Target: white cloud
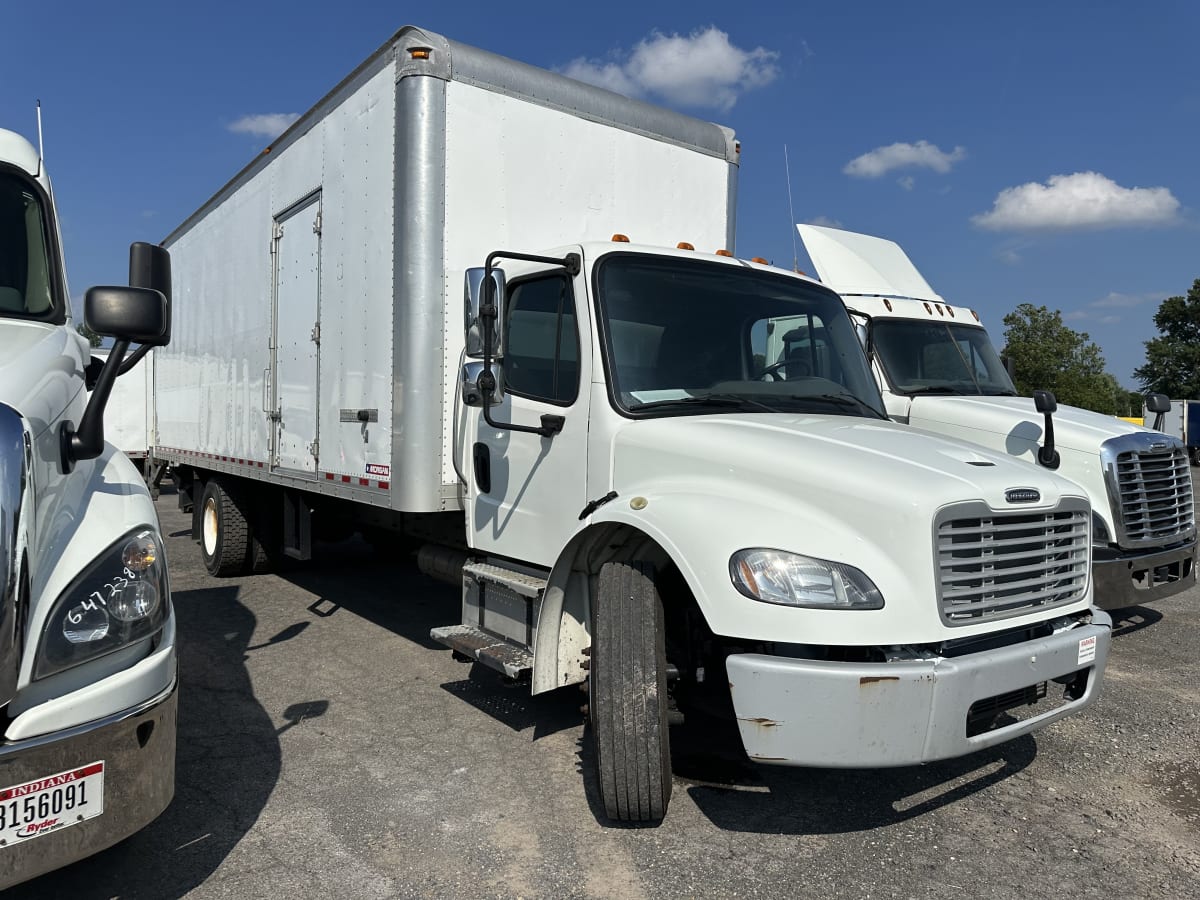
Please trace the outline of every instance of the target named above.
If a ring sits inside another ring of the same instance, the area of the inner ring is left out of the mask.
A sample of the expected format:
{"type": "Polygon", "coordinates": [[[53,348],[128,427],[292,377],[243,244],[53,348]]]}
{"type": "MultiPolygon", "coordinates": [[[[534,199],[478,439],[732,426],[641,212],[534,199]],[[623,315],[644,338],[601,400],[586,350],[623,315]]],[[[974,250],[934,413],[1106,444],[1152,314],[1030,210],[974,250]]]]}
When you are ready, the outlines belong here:
{"type": "Polygon", "coordinates": [[[822,215],[813,218],[804,223],[820,227],[842,228],[842,221],[827,217],[822,215]]]}
{"type": "Polygon", "coordinates": [[[1008,265],[1016,265],[1020,263],[1022,258],[1016,249],[1008,248],[1004,248],[997,251],[997,257],[1002,262],[1008,265]]]}
{"type": "Polygon", "coordinates": [[[1121,321],[1121,316],[1109,314],[1107,315],[1098,313],[1088,309],[1082,309],[1063,313],[1063,319],[1066,321],[1081,321],[1085,322],[1090,321],[1107,325],[1116,324],[1121,321]]]}
{"type": "Polygon", "coordinates": [[[228,125],[228,130],[235,133],[246,134],[271,139],[277,137],[299,118],[299,114],[291,113],[275,113],[243,116],[228,125]]]}
{"type": "Polygon", "coordinates": [[[679,106],[715,108],[727,113],[743,92],[768,84],[778,76],[778,52],[759,47],[747,51],[731,44],[728,35],[713,25],[687,36],[654,32],[631,50],[614,53],[611,61],[576,58],[562,70],[567,76],[632,97],[654,96],[679,106]]]}
{"type": "Polygon", "coordinates": [[[1111,292],[1104,297],[1089,304],[1090,307],[1099,308],[1127,308],[1160,301],[1169,294],[1158,292],[1150,292],[1134,294],[1128,294],[1117,292],[1111,292]]]}
{"type": "Polygon", "coordinates": [[[915,178],[909,174],[898,179],[897,182],[905,191],[913,191],[915,184],[915,178]]]}
{"type": "Polygon", "coordinates": [[[844,174],[859,177],[876,178],[896,169],[909,168],[927,168],[942,174],[948,173],[954,164],[966,158],[966,148],[958,146],[948,153],[925,140],[914,143],[899,142],[877,148],[850,161],[843,169],[844,174]]]}
{"type": "Polygon", "coordinates": [[[1081,172],[1069,175],[1054,175],[1044,184],[1032,182],[1002,190],[996,197],[992,210],[972,217],[972,222],[981,227],[996,230],[1041,230],[1093,229],[1136,225],[1147,226],[1172,224],[1176,221],[1180,203],[1166,187],[1125,188],[1097,172],[1081,172]]]}

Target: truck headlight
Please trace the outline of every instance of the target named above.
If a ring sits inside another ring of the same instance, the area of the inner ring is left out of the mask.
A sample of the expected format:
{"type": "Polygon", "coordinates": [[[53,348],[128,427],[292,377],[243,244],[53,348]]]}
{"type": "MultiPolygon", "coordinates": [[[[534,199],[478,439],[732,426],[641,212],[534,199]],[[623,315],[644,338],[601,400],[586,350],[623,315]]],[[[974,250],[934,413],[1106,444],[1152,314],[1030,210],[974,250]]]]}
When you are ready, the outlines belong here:
{"type": "Polygon", "coordinates": [[[165,558],[160,538],[153,529],[142,527],[127,534],[101,554],[58,598],[45,622],[34,672],[35,678],[42,678],[111,652],[155,633],[161,628],[167,614],[169,597],[165,558]]]}
{"type": "Polygon", "coordinates": [[[1097,511],[1093,509],[1092,514],[1092,546],[1103,547],[1108,545],[1110,541],[1110,535],[1107,527],[1103,519],[1097,511]]]}
{"type": "Polygon", "coordinates": [[[730,559],[729,569],[732,582],[739,592],[753,599],[765,602],[807,608],[864,610],[879,609],[884,606],[884,600],[879,590],[863,572],[852,566],[777,550],[757,548],[737,551],[730,559]]]}

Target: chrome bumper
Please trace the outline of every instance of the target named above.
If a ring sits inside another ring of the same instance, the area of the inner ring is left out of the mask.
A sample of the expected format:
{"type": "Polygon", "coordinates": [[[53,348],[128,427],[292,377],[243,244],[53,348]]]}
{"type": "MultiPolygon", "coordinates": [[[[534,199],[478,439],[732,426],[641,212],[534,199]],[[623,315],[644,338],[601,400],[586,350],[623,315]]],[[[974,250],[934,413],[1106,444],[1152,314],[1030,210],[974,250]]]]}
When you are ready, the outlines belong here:
{"type": "Polygon", "coordinates": [[[0,745],[0,787],[22,783],[98,760],[105,761],[104,812],[95,818],[5,847],[0,846],[0,890],[77,861],[112,846],[147,825],[165,809],[174,795],[177,694],[177,680],[165,692],[141,705],[102,719],[59,732],[0,745]]]}
{"type": "Polygon", "coordinates": [[[1191,543],[1173,549],[1137,555],[1125,555],[1110,559],[1093,559],[1094,604],[1102,609],[1109,610],[1129,607],[1160,600],[1187,590],[1196,585],[1195,557],[1197,544],[1194,538],[1191,543]]]}
{"type": "Polygon", "coordinates": [[[737,722],[747,755],[754,761],[773,764],[838,768],[868,768],[905,766],[960,756],[1024,735],[1090,705],[1098,695],[1110,643],[1111,618],[1094,608],[1092,623],[1035,640],[957,657],[878,663],[842,663],[753,654],[734,654],[727,658],[726,665],[737,722]],[[971,706],[1046,682],[1055,689],[1054,679],[1068,680],[1081,672],[1087,683],[1078,696],[1028,718],[976,734],[967,733],[971,706]]]}

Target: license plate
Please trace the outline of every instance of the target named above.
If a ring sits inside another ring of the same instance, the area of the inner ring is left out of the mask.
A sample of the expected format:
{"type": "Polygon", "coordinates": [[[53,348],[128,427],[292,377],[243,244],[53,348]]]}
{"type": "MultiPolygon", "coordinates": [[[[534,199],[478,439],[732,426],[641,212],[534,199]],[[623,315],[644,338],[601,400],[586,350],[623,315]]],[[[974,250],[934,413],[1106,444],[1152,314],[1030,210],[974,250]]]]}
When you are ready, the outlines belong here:
{"type": "Polygon", "coordinates": [[[104,761],[98,761],[81,767],[5,788],[0,789],[0,849],[74,825],[103,813],[104,795],[104,761]]]}

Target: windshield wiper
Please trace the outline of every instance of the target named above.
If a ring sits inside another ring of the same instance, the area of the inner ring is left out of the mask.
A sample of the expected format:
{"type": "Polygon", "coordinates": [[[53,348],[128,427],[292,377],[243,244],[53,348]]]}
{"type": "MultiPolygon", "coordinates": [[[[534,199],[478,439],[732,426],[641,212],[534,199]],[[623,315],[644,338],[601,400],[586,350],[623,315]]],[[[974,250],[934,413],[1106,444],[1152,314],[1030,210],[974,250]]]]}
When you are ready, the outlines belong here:
{"type": "Polygon", "coordinates": [[[925,394],[957,395],[965,393],[961,389],[945,386],[924,386],[911,389],[902,389],[904,393],[911,396],[925,394]]]}
{"type": "Polygon", "coordinates": [[[678,406],[709,406],[717,408],[752,408],[768,412],[778,412],[779,410],[767,404],[746,396],[732,393],[716,393],[712,394],[666,399],[630,405],[628,409],[632,412],[638,412],[650,409],[662,409],[678,406]]]}
{"type": "Polygon", "coordinates": [[[876,418],[888,418],[878,410],[851,394],[847,393],[835,394],[790,395],[790,399],[798,401],[816,400],[834,404],[850,409],[860,409],[866,411],[876,418]]]}

